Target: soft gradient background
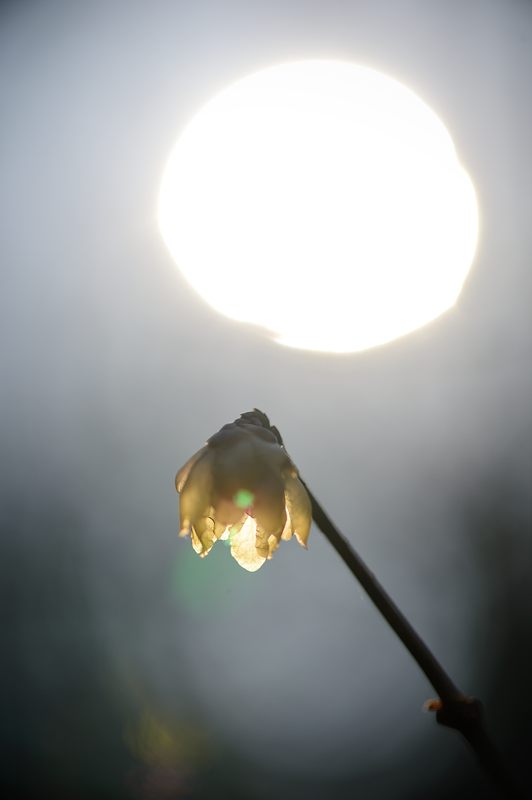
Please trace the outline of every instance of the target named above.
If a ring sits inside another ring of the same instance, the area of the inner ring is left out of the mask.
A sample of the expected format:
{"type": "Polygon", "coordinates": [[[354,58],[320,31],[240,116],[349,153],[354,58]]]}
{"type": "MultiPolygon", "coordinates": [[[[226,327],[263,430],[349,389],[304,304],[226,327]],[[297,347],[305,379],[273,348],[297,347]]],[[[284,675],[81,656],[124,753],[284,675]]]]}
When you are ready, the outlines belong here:
{"type": "Polygon", "coordinates": [[[0,782],[10,798],[231,798],[244,800],[493,798],[463,742],[420,709],[433,690],[316,529],[307,553],[291,541],[255,576],[241,570],[221,544],[202,562],[177,534],[176,469],[222,424],[256,405],[270,414],[307,481],[463,689],[485,699],[494,736],[523,784],[530,784],[532,637],[531,566],[531,278],[532,4],[523,0],[320,2],[298,0],[161,2],[20,0],[0,4],[1,172],[0,414],[2,559],[2,734],[0,782]],[[444,119],[478,191],[482,224],[478,256],[457,308],[416,334],[362,355],[332,356],[280,348],[258,331],[217,316],[184,282],[162,244],[155,215],[159,180],[170,149],[189,116],[220,87],[264,65],[307,57],[351,59],[391,74],[416,91],[444,119]]]}

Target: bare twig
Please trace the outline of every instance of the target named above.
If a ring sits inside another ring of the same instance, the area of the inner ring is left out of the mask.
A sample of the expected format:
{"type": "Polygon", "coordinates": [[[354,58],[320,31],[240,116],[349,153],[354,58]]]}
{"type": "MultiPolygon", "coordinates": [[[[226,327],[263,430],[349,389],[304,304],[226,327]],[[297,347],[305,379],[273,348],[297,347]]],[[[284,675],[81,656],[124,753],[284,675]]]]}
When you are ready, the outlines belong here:
{"type": "MultiPolygon", "coordinates": [[[[460,731],[475,753],[481,766],[502,797],[508,800],[521,800],[522,795],[489,735],[486,726],[483,705],[479,699],[465,695],[456,685],[401,611],[348,541],[339,531],[303,479],[299,476],[311,500],[313,519],[364,589],[390,626],[408,650],[438,694],[438,698],[425,702],[425,709],[436,712],[437,723],[460,731]]],[[[282,437],[278,429],[270,424],[268,416],[254,408],[255,423],[271,429],[280,445],[284,446],[282,437]]]]}
{"type": "Polygon", "coordinates": [[[430,650],[370,570],[334,524],[305,483],[312,505],[313,519],[367,593],[380,612],[411,654],[438,694],[439,699],[428,701],[425,708],[435,711],[438,723],[458,730],[470,744],[486,774],[497,788],[501,796],[510,800],[517,800],[522,796],[487,731],[482,703],[478,699],[467,696],[459,690],[430,650]]]}

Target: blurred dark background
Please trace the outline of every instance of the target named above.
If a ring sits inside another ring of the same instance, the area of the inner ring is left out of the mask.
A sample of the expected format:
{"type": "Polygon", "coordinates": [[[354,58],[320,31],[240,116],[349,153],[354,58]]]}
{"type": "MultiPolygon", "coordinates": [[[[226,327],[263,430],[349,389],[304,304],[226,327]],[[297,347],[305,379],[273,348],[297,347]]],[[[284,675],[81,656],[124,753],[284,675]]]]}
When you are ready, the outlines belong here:
{"type": "Polygon", "coordinates": [[[494,737],[523,786],[530,787],[532,637],[531,546],[531,277],[532,5],[518,0],[351,2],[198,0],[191,2],[21,0],[0,4],[1,165],[0,420],[1,481],[2,706],[0,782],[7,798],[265,799],[430,798],[494,798],[462,740],[420,709],[434,691],[316,529],[307,554],[290,541],[254,576],[240,569],[221,544],[202,562],[177,535],[176,469],[220,426],[256,404],[270,415],[309,484],[465,692],[483,697],[494,737]],[[155,215],[159,180],[170,149],[186,121],[219,87],[272,62],[306,58],[344,58],[393,74],[420,95],[444,120],[478,192],[482,228],[476,262],[457,307],[429,326],[395,343],[358,355],[336,356],[282,349],[259,332],[217,316],[186,286],[162,244],[155,215]]]}

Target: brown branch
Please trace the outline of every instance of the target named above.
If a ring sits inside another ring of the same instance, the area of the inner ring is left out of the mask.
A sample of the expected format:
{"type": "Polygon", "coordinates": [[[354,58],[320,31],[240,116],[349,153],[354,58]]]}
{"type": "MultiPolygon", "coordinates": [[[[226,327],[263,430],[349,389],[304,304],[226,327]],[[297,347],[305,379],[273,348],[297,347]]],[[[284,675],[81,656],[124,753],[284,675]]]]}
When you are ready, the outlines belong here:
{"type": "MultiPolygon", "coordinates": [[[[299,477],[311,499],[313,519],[364,589],[390,626],[408,650],[438,694],[440,699],[427,701],[425,708],[436,712],[436,719],[439,724],[455,729],[461,733],[471,746],[481,766],[503,798],[510,800],[520,800],[522,796],[498,751],[491,739],[486,728],[483,706],[480,700],[466,695],[457,687],[419,635],[348,541],[340,532],[303,480],[299,477]]],[[[257,408],[241,417],[252,417],[255,424],[261,425],[272,431],[280,445],[284,446],[282,437],[278,429],[270,424],[268,417],[257,408]]]]}
{"type": "Polygon", "coordinates": [[[467,696],[459,690],[430,650],[367,566],[336,527],[308,487],[304,484],[311,500],[313,519],[367,593],[373,602],[413,657],[439,696],[438,700],[427,701],[426,708],[436,711],[437,723],[458,730],[469,743],[476,755],[481,766],[503,797],[509,800],[518,800],[522,796],[487,731],[482,704],[478,699],[467,696]]]}

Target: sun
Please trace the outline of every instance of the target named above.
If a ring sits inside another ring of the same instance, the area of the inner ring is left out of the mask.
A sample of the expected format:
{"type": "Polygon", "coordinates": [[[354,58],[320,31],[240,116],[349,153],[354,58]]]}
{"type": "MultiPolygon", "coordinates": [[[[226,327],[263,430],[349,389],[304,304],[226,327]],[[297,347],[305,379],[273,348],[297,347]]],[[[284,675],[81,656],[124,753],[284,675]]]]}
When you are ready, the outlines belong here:
{"type": "Polygon", "coordinates": [[[276,65],[245,77],[214,96],[187,124],[171,153],[161,183],[158,211],[160,230],[174,260],[192,287],[214,308],[228,317],[263,327],[279,342],[301,348],[334,352],[355,352],[388,342],[427,324],[455,304],[474,257],[478,234],[478,208],[473,184],[458,158],[453,142],[441,119],[416,94],[396,80],[367,67],[341,61],[313,60],[276,65]]]}

